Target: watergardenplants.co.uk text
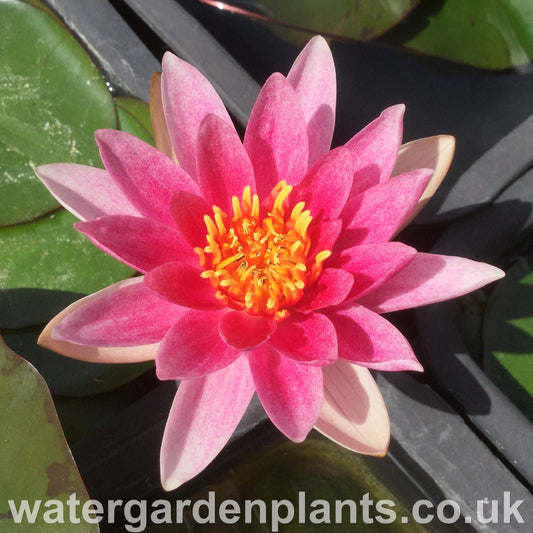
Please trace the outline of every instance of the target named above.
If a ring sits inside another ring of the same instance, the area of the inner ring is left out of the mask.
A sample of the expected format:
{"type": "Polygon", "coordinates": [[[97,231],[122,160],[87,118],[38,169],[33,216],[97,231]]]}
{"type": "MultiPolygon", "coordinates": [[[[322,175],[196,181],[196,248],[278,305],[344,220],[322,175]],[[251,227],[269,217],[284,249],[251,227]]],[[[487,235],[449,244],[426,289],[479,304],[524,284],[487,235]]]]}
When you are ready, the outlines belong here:
{"type": "Polygon", "coordinates": [[[367,492],[358,501],[351,499],[330,501],[322,499],[308,500],[304,491],[299,491],[297,502],[284,499],[265,501],[259,499],[239,501],[231,499],[217,500],[215,491],[209,491],[207,499],[170,501],[161,499],[150,502],[146,500],[110,500],[105,503],[97,500],[80,501],[75,492],[65,501],[56,499],[31,501],[27,500],[8,500],[9,512],[1,517],[18,524],[44,522],[48,524],[73,523],[122,523],[125,530],[131,533],[143,532],[149,524],[182,524],[192,520],[198,524],[234,524],[238,522],[267,524],[273,533],[278,532],[280,526],[293,523],[306,524],[346,524],[351,523],[374,524],[410,523],[427,524],[434,522],[446,524],[464,523],[495,524],[525,523],[519,510],[523,500],[512,500],[510,492],[504,492],[499,500],[478,499],[474,516],[464,515],[458,503],[448,499],[437,503],[424,499],[416,501],[408,514],[400,515],[394,501],[387,499],[373,500],[367,492]]]}

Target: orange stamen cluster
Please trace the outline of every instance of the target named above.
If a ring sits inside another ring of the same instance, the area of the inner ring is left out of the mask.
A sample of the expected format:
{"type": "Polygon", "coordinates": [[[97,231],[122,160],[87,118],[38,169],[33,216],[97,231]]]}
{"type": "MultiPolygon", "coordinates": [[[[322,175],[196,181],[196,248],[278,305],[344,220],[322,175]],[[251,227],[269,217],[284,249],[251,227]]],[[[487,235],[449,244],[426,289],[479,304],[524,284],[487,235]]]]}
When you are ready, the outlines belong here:
{"type": "Polygon", "coordinates": [[[241,203],[235,195],[232,199],[233,217],[229,216],[216,206],[213,207],[213,216],[204,216],[207,232],[207,247],[194,249],[200,258],[200,263],[203,268],[202,277],[209,279],[217,290],[216,296],[229,306],[256,315],[261,314],[279,320],[288,316],[288,308],[300,300],[306,287],[320,275],[322,263],[332,252],[322,251],[315,255],[311,265],[307,264],[311,242],[307,230],[312,220],[311,212],[305,209],[305,202],[300,202],[293,207],[289,214],[285,212],[292,186],[283,181],[274,187],[267,206],[261,209],[257,195],[252,196],[249,185],[244,189],[241,203]]]}

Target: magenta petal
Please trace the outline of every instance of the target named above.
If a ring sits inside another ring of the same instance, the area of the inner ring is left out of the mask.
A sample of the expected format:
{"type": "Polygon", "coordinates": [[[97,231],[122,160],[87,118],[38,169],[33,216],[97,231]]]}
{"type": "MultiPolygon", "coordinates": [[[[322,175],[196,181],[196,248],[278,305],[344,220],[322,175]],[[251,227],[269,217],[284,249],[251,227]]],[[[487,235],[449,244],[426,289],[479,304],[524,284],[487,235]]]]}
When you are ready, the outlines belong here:
{"type": "Polygon", "coordinates": [[[344,270],[335,268],[326,268],[319,277],[312,285],[305,289],[304,295],[296,307],[299,311],[307,313],[319,309],[341,304],[347,298],[352,288],[354,281],[353,276],[348,272],[344,270]]]}
{"type": "Polygon", "coordinates": [[[352,191],[352,196],[359,193],[388,179],[396,163],[403,133],[403,117],[405,110],[405,106],[401,104],[386,108],[380,116],[359,132],[344,145],[352,152],[354,160],[354,177],[352,191]]]}
{"type": "Polygon", "coordinates": [[[359,365],[376,369],[393,371],[410,370],[419,371],[423,370],[407,340],[393,325],[380,315],[356,304],[350,306],[330,311],[328,315],[333,323],[337,332],[339,349],[339,357],[359,365]]]}
{"type": "Polygon", "coordinates": [[[248,153],[253,166],[256,182],[257,192],[261,198],[266,198],[270,193],[272,189],[279,181],[284,180],[289,184],[296,184],[303,178],[308,166],[308,140],[305,121],[299,100],[294,90],[287,80],[280,73],[275,73],[267,81],[261,90],[251,114],[244,138],[244,146],[248,153]]]}
{"type": "Polygon", "coordinates": [[[215,296],[215,290],[210,281],[201,277],[201,268],[178,262],[170,262],[162,265],[152,270],[145,276],[144,281],[146,287],[168,300],[178,305],[194,309],[207,310],[220,309],[223,305],[215,296]]]}
{"type": "Polygon", "coordinates": [[[161,447],[161,478],[164,489],[168,491],[173,490],[198,474],[211,462],[222,449],[232,435],[244,413],[253,395],[254,388],[246,358],[241,357],[231,365],[204,378],[181,381],[167,421],[161,447]]]}
{"type": "Polygon", "coordinates": [[[363,244],[346,249],[332,255],[328,260],[328,267],[341,268],[351,274],[353,278],[353,286],[347,299],[352,299],[356,297],[360,297],[382,285],[385,281],[402,269],[413,259],[417,252],[414,248],[398,242],[387,242],[376,244],[363,244]]]}
{"type": "Polygon", "coordinates": [[[310,210],[312,216],[321,220],[337,219],[344,207],[349,195],[353,178],[353,162],[351,154],[347,149],[340,147],[329,152],[317,162],[291,194],[291,201],[295,203],[305,201],[305,208],[310,210]]]}
{"type": "Polygon", "coordinates": [[[324,404],[315,428],[330,439],[342,446],[358,453],[381,456],[385,455],[389,445],[390,437],[390,423],[386,407],[380,392],[369,370],[363,367],[351,364],[346,361],[338,360],[336,364],[323,368],[324,378],[324,404]]]}
{"type": "Polygon", "coordinates": [[[95,135],[105,167],[112,176],[131,203],[144,215],[150,218],[156,218],[167,223],[172,223],[169,208],[170,197],[177,189],[198,194],[198,186],[175,162],[153,147],[130,134],[116,130],[98,130],[95,135]]]}
{"type": "Polygon", "coordinates": [[[358,244],[386,242],[391,239],[415,207],[433,171],[426,169],[420,169],[393,178],[382,184],[371,188],[349,199],[342,214],[345,226],[337,244],[337,249],[350,247],[358,244]]]}
{"type": "Polygon", "coordinates": [[[179,191],[172,196],[170,204],[170,210],[176,226],[178,230],[181,234],[192,247],[202,247],[206,246],[206,240],[207,230],[203,220],[204,215],[208,214],[211,215],[213,211],[208,206],[204,199],[197,195],[183,191],[179,191]]]}
{"type": "Polygon", "coordinates": [[[282,354],[297,361],[314,365],[329,365],[337,359],[337,342],[335,329],[329,319],[321,313],[314,313],[307,315],[293,315],[289,318],[279,323],[277,330],[271,340],[272,345],[282,354]]]}
{"type": "Polygon", "coordinates": [[[92,219],[107,215],[125,215],[140,216],[139,212],[131,203],[107,171],[84,165],[65,163],[58,163],[36,167],[35,172],[52,194],[64,207],[81,220],[92,219]]]}
{"type": "Polygon", "coordinates": [[[82,345],[106,347],[127,347],[152,344],[160,341],[169,329],[184,313],[183,309],[159,297],[143,286],[143,278],[134,278],[103,290],[87,298],[85,305],[74,304],[76,309],[65,314],[63,319],[57,323],[51,333],[51,337],[58,341],[65,341],[82,345]]]}
{"type": "Polygon", "coordinates": [[[165,116],[171,140],[179,163],[190,176],[197,177],[196,161],[198,129],[206,116],[212,113],[218,116],[229,124],[232,122],[221,100],[213,87],[205,77],[194,67],[167,51],[164,56],[162,62],[162,98],[165,116]]]}
{"type": "Polygon", "coordinates": [[[198,144],[197,169],[200,188],[204,198],[209,205],[216,205],[227,213],[231,213],[232,201],[232,196],[242,197],[242,192],[247,185],[251,186],[252,193],[255,193],[255,180],[251,163],[247,153],[234,127],[215,115],[211,114],[206,116],[198,131],[198,144]]]}
{"type": "Polygon", "coordinates": [[[89,221],[75,223],[76,229],[89,237],[92,242],[105,252],[141,272],[147,272],[167,262],[176,261],[186,262],[193,265],[198,265],[198,257],[176,229],[151,219],[126,216],[109,216],[89,221]]]}
{"type": "Polygon", "coordinates": [[[210,374],[227,366],[240,356],[240,352],[223,341],[219,333],[218,324],[224,312],[220,312],[193,310],[188,309],[166,334],[160,345],[156,360],[157,377],[162,380],[195,378],[210,374]]]}
{"type": "Polygon", "coordinates": [[[315,36],[309,42],[297,58],[288,74],[287,79],[294,88],[299,98],[305,117],[309,141],[309,164],[312,164],[329,150],[333,134],[335,118],[336,94],[336,80],[335,67],[331,52],[325,39],[320,36],[315,36]]]}
{"type": "Polygon", "coordinates": [[[260,400],[266,412],[275,426],[290,439],[296,442],[303,441],[317,420],[323,403],[323,390],[322,367],[303,364],[281,355],[269,346],[265,345],[249,353],[249,361],[255,386],[260,400]]]}
{"type": "Polygon", "coordinates": [[[379,313],[383,313],[425,305],[455,298],[480,288],[504,276],[504,272],[498,268],[487,264],[459,257],[422,253],[418,253],[408,265],[385,283],[381,287],[358,300],[359,303],[379,313]]]}
{"type": "Polygon", "coordinates": [[[276,323],[261,316],[253,316],[245,312],[239,311],[231,311],[223,316],[219,324],[219,328],[220,334],[226,343],[238,350],[249,350],[258,346],[270,338],[272,334],[276,331],[276,323]]]}

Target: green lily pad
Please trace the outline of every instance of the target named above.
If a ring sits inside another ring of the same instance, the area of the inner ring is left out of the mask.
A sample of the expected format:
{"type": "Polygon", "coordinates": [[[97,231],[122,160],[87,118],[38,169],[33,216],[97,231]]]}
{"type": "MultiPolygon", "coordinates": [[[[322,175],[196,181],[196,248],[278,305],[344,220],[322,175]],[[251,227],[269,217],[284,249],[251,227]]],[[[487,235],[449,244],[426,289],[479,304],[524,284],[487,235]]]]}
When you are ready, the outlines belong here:
{"type": "Polygon", "coordinates": [[[117,97],[115,100],[117,108],[118,120],[118,125],[119,129],[126,131],[152,145],[154,145],[154,141],[151,123],[149,105],[141,100],[131,97],[117,97]]]}
{"type": "MultiPolygon", "coordinates": [[[[330,0],[326,3],[322,0],[254,0],[249,2],[254,12],[259,12],[276,23],[312,32],[358,40],[370,40],[383,34],[407,16],[411,10],[419,4],[420,0],[375,0],[363,2],[350,2],[346,0],[330,0]]],[[[280,30],[282,34],[287,30],[280,30]]],[[[289,38],[292,33],[288,32],[289,38]]]]}
{"type": "Polygon", "coordinates": [[[488,304],[483,330],[484,353],[483,360],[485,370],[494,382],[500,386],[512,401],[522,409],[526,415],[533,419],[533,273],[526,258],[521,258],[509,269],[505,278],[495,287],[488,304]]]}
{"type": "Polygon", "coordinates": [[[34,365],[45,380],[52,394],[71,397],[79,397],[96,395],[113,390],[135,379],[154,366],[152,361],[128,364],[104,364],[90,363],[71,359],[53,352],[42,347],[37,344],[37,339],[43,327],[34,327],[21,330],[5,330],[3,334],[5,342],[10,348],[34,365]]]}
{"type": "Polygon", "coordinates": [[[443,3],[439,0],[427,0],[422,4],[435,11],[425,21],[425,27],[404,44],[408,49],[480,68],[498,70],[505,69],[529,63],[533,58],[533,3],[529,0],[447,0],[443,3]],[[439,10],[433,9],[442,5],[439,10]]]}
{"type": "Polygon", "coordinates": [[[10,225],[33,219],[56,208],[58,204],[34,175],[33,168],[38,165],[55,162],[76,162],[97,166],[100,160],[93,136],[94,129],[116,127],[116,117],[113,100],[101,75],[81,46],[57,19],[49,14],[45,8],[36,8],[41,3],[34,1],[32,5],[16,0],[0,0],[0,18],[2,22],[2,37],[0,45],[0,196],[3,205],[0,214],[0,225],[10,225]]]}
{"type": "Polygon", "coordinates": [[[64,302],[76,299],[79,294],[89,294],[133,274],[132,270],[101,251],[71,226],[77,219],[64,209],[60,209],[35,221],[8,227],[0,228],[0,257],[2,257],[2,269],[0,273],[0,327],[13,328],[41,324],[47,321],[57,312],[64,302]]]}
{"type": "Polygon", "coordinates": [[[0,443],[0,477],[2,488],[0,495],[0,530],[5,533],[25,531],[64,533],[76,532],[96,533],[100,530],[96,524],[89,524],[82,520],[76,525],[69,521],[67,502],[73,493],[78,502],[78,513],[89,498],[63,435],[49,392],[43,379],[32,366],[6,347],[0,339],[0,425],[2,432],[0,443]],[[10,499],[20,512],[20,500],[28,500],[30,511],[38,506],[35,523],[30,526],[27,522],[15,523],[15,514],[9,506],[10,499]],[[58,523],[60,506],[64,509],[65,523],[58,523]]]}

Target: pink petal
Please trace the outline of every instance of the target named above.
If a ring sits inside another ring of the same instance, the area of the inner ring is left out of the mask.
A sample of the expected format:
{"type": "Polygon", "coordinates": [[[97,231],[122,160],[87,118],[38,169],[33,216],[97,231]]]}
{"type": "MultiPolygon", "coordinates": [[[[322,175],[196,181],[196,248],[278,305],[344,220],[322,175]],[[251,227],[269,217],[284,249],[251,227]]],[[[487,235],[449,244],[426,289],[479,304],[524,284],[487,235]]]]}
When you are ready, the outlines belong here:
{"type": "Polygon", "coordinates": [[[169,414],[162,442],[161,453],[161,478],[164,489],[168,491],[173,490],[198,474],[211,462],[222,449],[236,428],[252,397],[254,388],[246,358],[242,357],[226,368],[204,378],[189,380],[181,382],[169,414]]]}
{"type": "Polygon", "coordinates": [[[279,73],[275,73],[267,81],[261,90],[251,114],[244,138],[244,145],[252,163],[256,179],[257,191],[261,199],[267,197],[275,185],[282,180],[286,180],[288,184],[297,184],[303,177],[308,167],[308,140],[305,121],[298,97],[289,82],[279,73]]]}
{"type": "Polygon", "coordinates": [[[198,265],[198,257],[187,242],[182,238],[178,231],[171,227],[151,219],[126,216],[109,216],[93,220],[75,223],[75,227],[82,233],[88,236],[95,245],[113,257],[141,272],[147,272],[167,262],[176,261],[182,261],[194,265],[198,265]]]}
{"type": "Polygon", "coordinates": [[[258,346],[270,338],[272,334],[276,331],[277,324],[273,321],[260,316],[253,316],[241,311],[232,311],[224,315],[219,324],[219,328],[220,334],[226,343],[238,350],[249,350],[258,346]]]}
{"type": "Polygon", "coordinates": [[[99,363],[130,363],[151,360],[155,359],[156,354],[159,344],[155,343],[144,345],[109,347],[83,345],[72,341],[64,339],[55,338],[56,327],[79,309],[106,295],[106,297],[117,291],[121,291],[131,284],[142,284],[142,278],[134,278],[120,282],[79,300],[68,307],[51,320],[45,327],[38,340],[39,344],[53,351],[74,359],[99,363]]]}
{"type": "Polygon", "coordinates": [[[155,148],[130,134],[116,130],[98,130],[95,135],[105,167],[112,176],[132,204],[144,215],[150,218],[156,218],[167,223],[173,223],[169,210],[169,204],[171,196],[177,189],[198,194],[198,186],[177,164],[155,148]]]}
{"type": "Polygon", "coordinates": [[[354,159],[354,175],[352,195],[357,194],[388,179],[395,165],[403,134],[403,117],[405,110],[405,106],[401,104],[386,108],[380,116],[368,125],[345,144],[352,154],[354,159]]]}
{"type": "Polygon", "coordinates": [[[183,309],[162,299],[144,287],[142,277],[137,277],[113,285],[81,300],[69,307],[53,320],[53,330],[47,325],[47,332],[54,341],[63,341],[80,345],[99,347],[133,347],[149,345],[159,342],[170,328],[184,313],[183,309]]]}
{"type": "Polygon", "coordinates": [[[197,310],[187,310],[168,332],[162,341],[156,359],[157,377],[162,380],[195,378],[207,375],[217,371],[229,365],[240,356],[240,352],[223,341],[219,333],[218,325],[222,316],[223,312],[213,312],[197,310]]]}
{"type": "Polygon", "coordinates": [[[157,149],[176,162],[177,158],[174,151],[167,126],[163,108],[161,89],[161,72],[157,72],[152,75],[150,89],[150,111],[151,121],[155,145],[157,149]]]}
{"type": "Polygon", "coordinates": [[[276,427],[292,440],[296,442],[303,441],[317,420],[323,401],[323,390],[322,367],[302,364],[279,354],[267,345],[255,350],[249,354],[249,361],[255,386],[260,400],[266,412],[276,427]]]}
{"type": "Polygon", "coordinates": [[[439,136],[429,137],[416,140],[401,146],[395,168],[393,170],[393,175],[407,172],[419,168],[428,168],[434,170],[433,175],[427,185],[415,208],[404,224],[404,226],[411,222],[427,203],[437,190],[448,171],[451,164],[455,148],[455,141],[454,137],[447,135],[441,135],[439,136]]]}
{"type": "Polygon", "coordinates": [[[203,218],[206,214],[212,215],[212,209],[209,208],[207,203],[200,196],[182,191],[179,191],[172,196],[170,204],[170,210],[176,226],[178,230],[192,248],[197,247],[204,247],[207,243],[206,239],[207,231],[203,218]]]}
{"type": "Polygon", "coordinates": [[[387,243],[357,245],[334,254],[328,259],[328,268],[341,268],[352,275],[353,287],[347,299],[350,300],[356,297],[360,297],[382,285],[388,279],[407,265],[413,259],[417,252],[414,248],[398,242],[385,242],[387,243]]]}
{"type": "Polygon", "coordinates": [[[204,310],[212,310],[221,308],[223,305],[215,296],[215,290],[210,281],[201,277],[201,269],[181,262],[168,262],[152,270],[146,274],[144,281],[145,286],[164,298],[178,305],[190,308],[204,310]]]}
{"type": "Polygon", "coordinates": [[[337,342],[335,329],[329,319],[321,313],[313,313],[308,315],[294,315],[278,324],[278,328],[271,340],[272,345],[283,355],[300,362],[319,366],[332,364],[337,358],[337,342]]]}
{"type": "Polygon", "coordinates": [[[340,360],[333,365],[324,369],[324,404],[315,428],[333,441],[342,446],[358,453],[381,456],[386,454],[390,439],[390,423],[386,407],[380,392],[368,369],[340,360]]]}
{"type": "Polygon", "coordinates": [[[232,213],[232,196],[242,197],[242,192],[247,185],[251,186],[252,194],[255,193],[255,180],[251,163],[242,143],[234,127],[215,115],[209,114],[203,121],[198,131],[197,158],[197,169],[200,188],[204,198],[209,205],[216,205],[229,214],[232,213]]]}
{"type": "Polygon", "coordinates": [[[480,288],[504,276],[504,272],[498,268],[487,264],[459,257],[422,253],[418,253],[412,261],[402,270],[391,278],[379,288],[358,300],[359,303],[379,313],[383,313],[420,306],[443,301],[457,297],[480,288]]]}
{"type": "Polygon", "coordinates": [[[315,165],[307,174],[300,184],[296,186],[291,194],[291,201],[295,203],[305,201],[305,208],[310,210],[312,216],[321,220],[337,219],[343,209],[350,193],[353,177],[353,161],[350,152],[342,146],[329,152],[322,158],[315,165]]]}
{"type": "Polygon", "coordinates": [[[358,365],[380,370],[399,371],[405,370],[424,371],[407,340],[392,324],[378,314],[357,304],[352,304],[351,306],[333,310],[328,313],[337,333],[339,346],[339,357],[347,360],[358,365]]]}
{"type": "Polygon", "coordinates": [[[394,236],[399,228],[405,221],[416,205],[431,176],[431,170],[425,169],[420,169],[390,179],[385,183],[369,189],[349,199],[342,214],[345,226],[336,246],[339,249],[350,247],[358,244],[386,242],[394,236]]]}
{"type": "Polygon", "coordinates": [[[288,74],[287,79],[294,88],[299,98],[304,114],[309,140],[309,164],[312,164],[328,151],[331,144],[335,120],[336,92],[336,79],[335,68],[331,52],[325,39],[320,36],[315,36],[309,42],[297,58],[288,74]]]}
{"type": "Polygon", "coordinates": [[[212,85],[200,72],[191,65],[168,52],[163,56],[162,93],[162,98],[165,115],[170,136],[177,157],[180,164],[191,177],[197,177],[196,159],[197,139],[199,126],[207,115],[213,113],[231,125],[232,122],[223,104],[212,85]]]}
{"type": "Polygon", "coordinates": [[[56,199],[75,216],[82,220],[92,219],[107,215],[126,215],[139,216],[139,212],[130,202],[109,174],[104,170],[83,165],[66,163],[57,163],[37,167],[34,171],[56,199]]]}
{"type": "Polygon", "coordinates": [[[335,268],[326,268],[315,282],[306,289],[302,298],[296,307],[297,310],[305,313],[331,306],[339,305],[346,299],[352,288],[354,281],[352,275],[344,270],[335,268]]]}

